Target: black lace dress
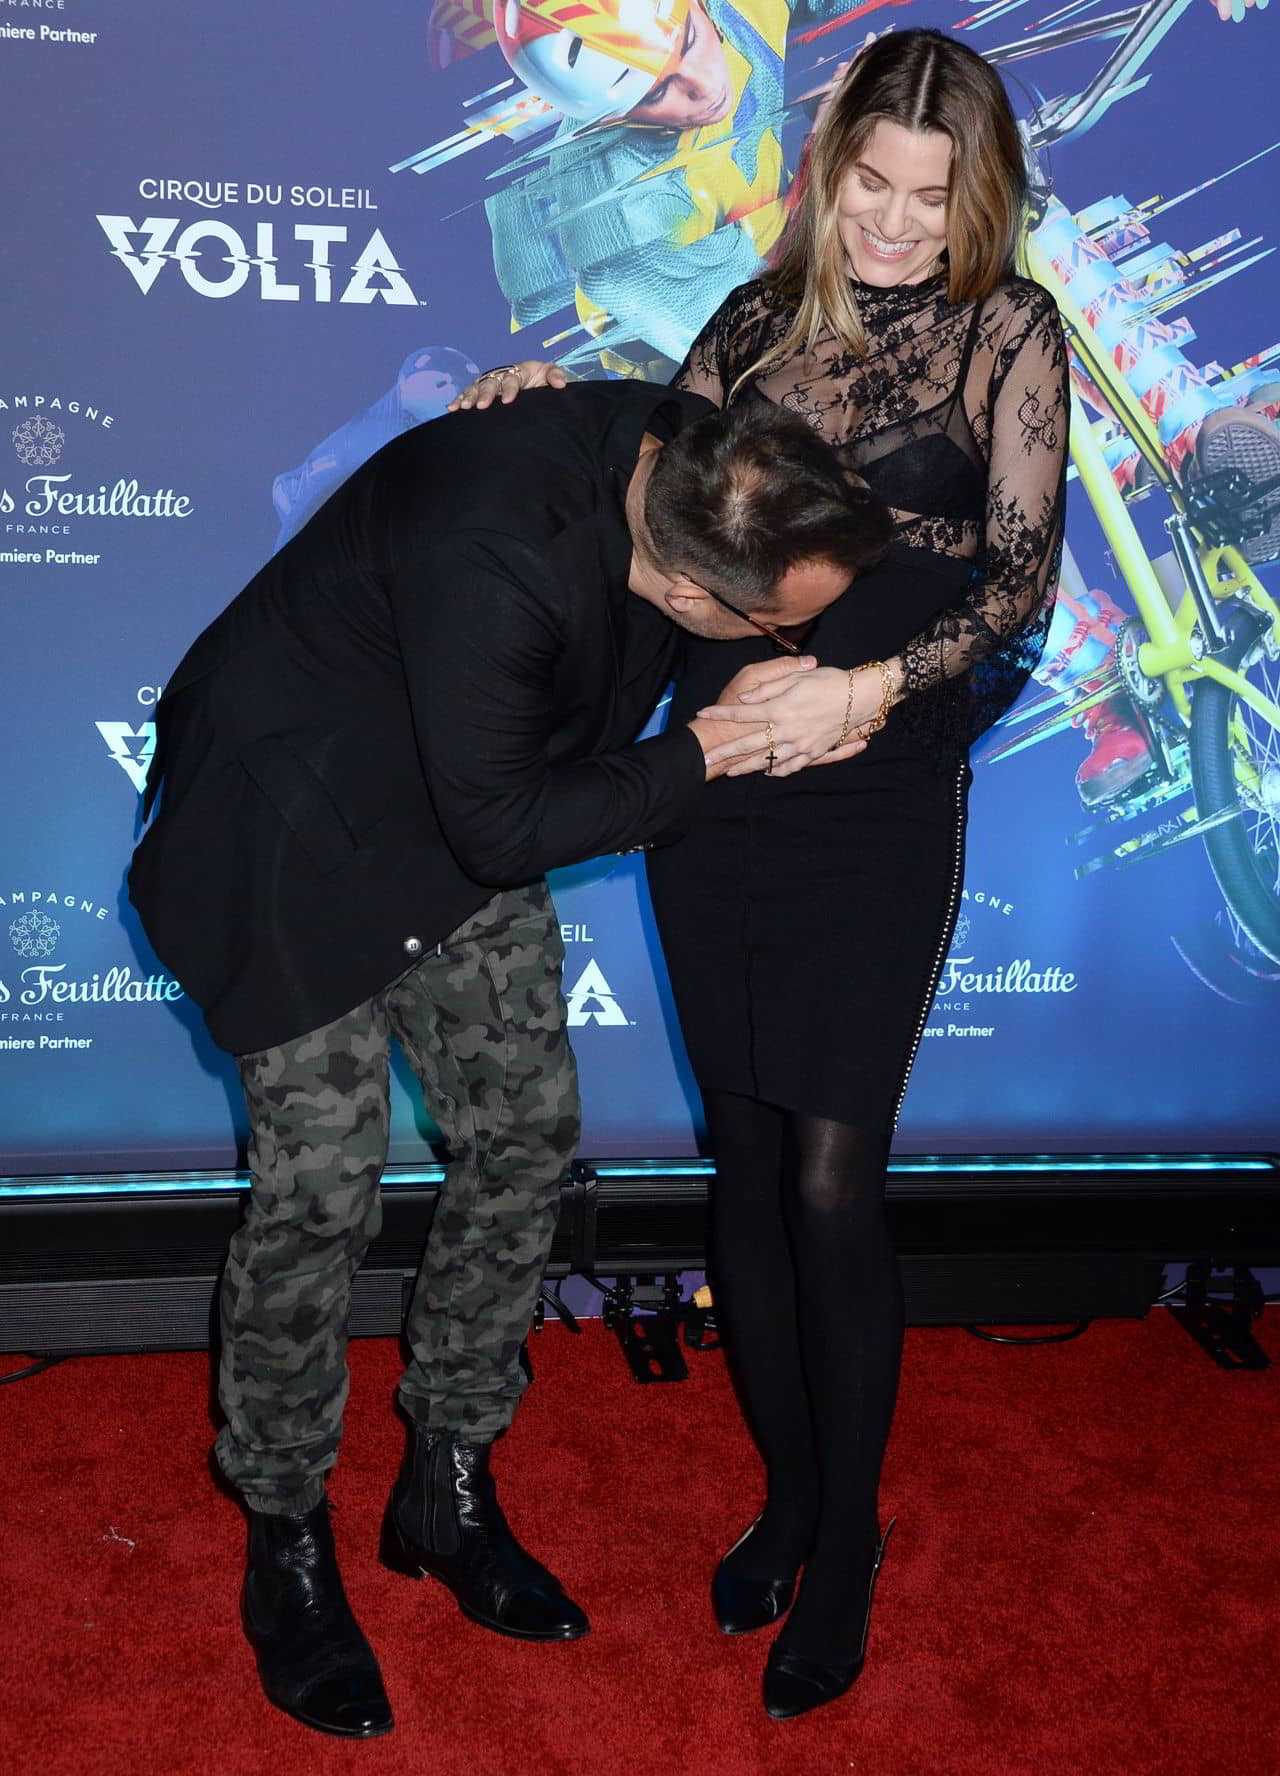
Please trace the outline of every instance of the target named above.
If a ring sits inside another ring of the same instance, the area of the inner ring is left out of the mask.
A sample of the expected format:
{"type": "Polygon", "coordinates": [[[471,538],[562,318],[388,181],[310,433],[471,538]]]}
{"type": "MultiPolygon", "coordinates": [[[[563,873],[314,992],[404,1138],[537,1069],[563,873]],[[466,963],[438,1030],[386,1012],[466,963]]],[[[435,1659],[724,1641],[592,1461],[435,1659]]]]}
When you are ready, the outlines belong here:
{"type": "MultiPolygon", "coordinates": [[[[941,277],[891,289],[855,286],[868,351],[857,359],[833,341],[744,382],[732,399],[770,399],[806,416],[894,510],[898,529],[888,558],[825,612],[805,643],[822,665],[846,668],[899,654],[909,692],[858,758],[783,778],[722,779],[710,787],[700,820],[681,842],[649,854],[650,887],[683,1030],[698,1083],[813,1115],[885,1128],[894,1122],[955,921],[962,881],[969,743],[1010,705],[1039,656],[1049,619],[1063,527],[1068,389],[1062,330],[1051,298],[1034,283],[1010,278],[980,304],[949,305],[941,277]]],[[[723,405],[740,375],[785,333],[788,321],[757,283],[734,290],[694,343],[676,382],[723,405]]],[[[768,642],[691,642],[669,719],[688,720],[743,664],[772,655],[768,642]]]]}

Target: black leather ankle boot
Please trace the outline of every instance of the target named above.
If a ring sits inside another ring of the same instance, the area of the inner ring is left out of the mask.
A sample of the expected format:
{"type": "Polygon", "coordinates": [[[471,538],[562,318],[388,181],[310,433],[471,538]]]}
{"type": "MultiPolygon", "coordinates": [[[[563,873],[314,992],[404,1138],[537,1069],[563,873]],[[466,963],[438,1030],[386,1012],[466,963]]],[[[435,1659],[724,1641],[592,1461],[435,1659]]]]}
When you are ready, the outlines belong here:
{"type": "Polygon", "coordinates": [[[394,1721],[374,1654],[357,1623],[345,1595],[337,1565],[327,1502],[323,1501],[309,1513],[293,1517],[250,1511],[248,1566],[241,1600],[245,1630],[256,1655],[263,1689],[273,1705],[312,1728],[341,1736],[370,1737],[390,1732],[394,1721]]]}
{"type": "Polygon", "coordinates": [[[381,1557],[385,1566],[411,1577],[434,1576],[451,1591],[465,1614],[477,1623],[505,1635],[537,1641],[574,1640],[589,1631],[586,1615],[567,1597],[555,1577],[520,1546],[501,1511],[489,1465],[490,1444],[463,1441],[448,1433],[431,1433],[413,1425],[404,1462],[389,1501],[382,1531],[381,1557]]]}

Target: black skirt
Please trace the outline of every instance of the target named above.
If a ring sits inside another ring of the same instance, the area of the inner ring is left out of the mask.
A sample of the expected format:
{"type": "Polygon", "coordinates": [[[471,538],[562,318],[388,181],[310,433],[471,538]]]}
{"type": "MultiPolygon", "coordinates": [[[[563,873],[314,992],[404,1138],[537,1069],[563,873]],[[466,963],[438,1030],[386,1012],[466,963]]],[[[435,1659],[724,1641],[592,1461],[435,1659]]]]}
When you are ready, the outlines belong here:
{"type": "MultiPolygon", "coordinates": [[[[888,1130],[897,1114],[960,905],[969,768],[963,756],[941,758],[901,704],[859,757],[776,780],[758,775],[713,783],[694,827],[681,841],[648,854],[649,883],[678,1013],[695,1075],[701,1087],[743,1094],[803,1113],[888,1130]]],[[[883,566],[856,583],[820,620],[806,646],[824,664],[849,667],[894,653],[939,611],[959,601],[969,566],[919,551],[895,550],[883,566]]],[[[772,657],[768,643],[691,643],[669,720],[689,720],[745,663],[772,657]]]]}

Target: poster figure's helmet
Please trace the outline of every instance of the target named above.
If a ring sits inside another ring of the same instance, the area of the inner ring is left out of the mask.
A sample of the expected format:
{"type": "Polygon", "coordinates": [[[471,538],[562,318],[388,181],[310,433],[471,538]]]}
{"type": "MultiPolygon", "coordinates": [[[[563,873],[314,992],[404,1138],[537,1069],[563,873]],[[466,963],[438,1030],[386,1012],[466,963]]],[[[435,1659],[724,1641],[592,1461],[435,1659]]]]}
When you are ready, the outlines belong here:
{"type": "Polygon", "coordinates": [[[494,0],[494,25],[499,44],[510,67],[532,92],[568,117],[585,123],[621,116],[643,100],[667,68],[682,43],[691,0],[494,0]]]}

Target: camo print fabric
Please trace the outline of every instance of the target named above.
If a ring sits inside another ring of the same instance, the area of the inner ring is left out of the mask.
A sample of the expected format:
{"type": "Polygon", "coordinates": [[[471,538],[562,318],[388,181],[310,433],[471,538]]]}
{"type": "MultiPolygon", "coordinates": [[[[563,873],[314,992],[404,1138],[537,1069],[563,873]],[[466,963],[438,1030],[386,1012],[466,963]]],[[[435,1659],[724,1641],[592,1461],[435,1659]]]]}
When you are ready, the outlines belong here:
{"type": "Polygon", "coordinates": [[[251,1192],[244,1222],[231,1243],[222,1289],[219,1395],[226,1422],[216,1445],[221,1468],[255,1510],[304,1512],[319,1502],[336,1457],[347,1390],[346,1333],[352,1279],[381,1221],[379,1182],[388,1146],[389,1036],[399,1039],[450,1149],[451,1161],[438,1199],[407,1324],[412,1360],[399,1388],[402,1405],[422,1425],[487,1441],[509,1425],[525,1383],[518,1356],[533,1315],[556,1221],[560,1181],[575,1152],[580,1130],[578,1090],[560,982],[564,948],[546,884],[500,893],[383,993],[328,1026],[281,1047],[238,1058],[251,1123],[251,1192]]]}

